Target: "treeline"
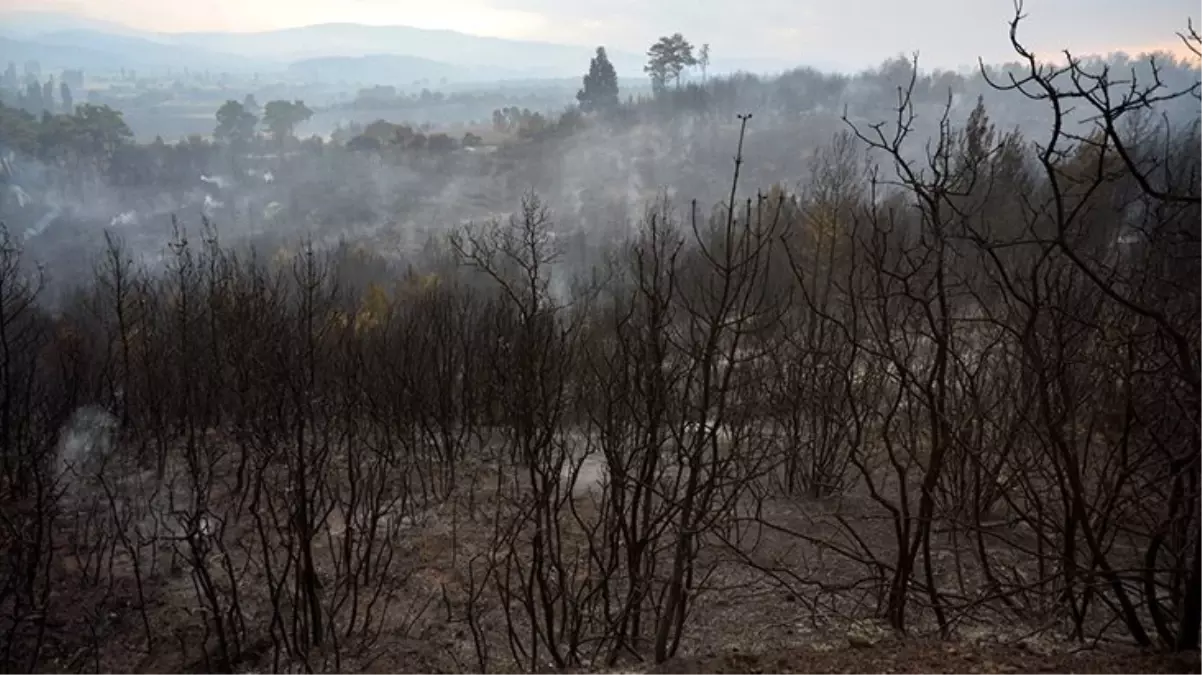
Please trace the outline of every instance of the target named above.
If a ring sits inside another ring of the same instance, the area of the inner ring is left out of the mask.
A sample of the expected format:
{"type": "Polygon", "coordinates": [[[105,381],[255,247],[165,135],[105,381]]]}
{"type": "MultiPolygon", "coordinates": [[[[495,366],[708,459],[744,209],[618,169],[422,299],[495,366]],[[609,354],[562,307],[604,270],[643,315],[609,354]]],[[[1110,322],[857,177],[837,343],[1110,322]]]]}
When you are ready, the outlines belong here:
{"type": "MultiPolygon", "coordinates": [[[[88,285],[56,316],[39,309],[37,278],[28,276],[11,239],[0,249],[0,627],[6,667],[20,669],[105,667],[129,649],[180,656],[170,667],[336,669],[382,650],[381,636],[407,635],[417,618],[456,627],[460,669],[566,669],[670,658],[679,651],[723,561],[733,558],[778,583],[815,615],[879,616],[897,630],[952,635],[963,625],[1017,622],[1060,626],[1068,640],[1121,639],[1172,650],[1198,647],[1201,586],[1199,560],[1199,127],[1133,129],[1120,123],[1147,110],[1155,92],[1138,88],[1123,100],[1092,99],[1102,124],[1082,137],[1057,126],[1036,145],[995,127],[980,106],[963,126],[944,126],[919,164],[908,151],[911,99],[903,95],[895,127],[858,127],[831,140],[804,190],[740,197],[741,140],[727,202],[709,211],[659,203],[588,271],[569,268],[553,214],[531,195],[512,220],[462,228],[438,239],[404,273],[360,250],[319,253],[310,246],[269,260],[179,233],[164,274],[145,274],[114,239],[88,285]],[[773,503],[866,495],[870,518],[831,517],[818,531],[774,518],[773,503]],[[116,417],[117,443],[63,446],[57,435],[84,404],[100,404],[116,417]],[[413,522],[435,511],[453,551],[433,581],[421,576],[413,522]],[[822,553],[804,566],[762,552],[766,535],[822,553]],[[604,468],[600,490],[581,495],[574,481],[593,464],[604,468]],[[891,158],[884,168],[864,163],[866,144],[891,158]]],[[[1058,88],[1033,64],[1019,91],[1061,111],[1090,90],[1058,88]]]]}
{"type": "MultiPolygon", "coordinates": [[[[510,106],[497,109],[482,125],[504,136],[507,144],[564,142],[580,131],[601,125],[621,134],[644,124],[682,123],[690,118],[731,119],[744,110],[754,110],[762,124],[778,126],[802,122],[814,116],[836,117],[845,109],[857,120],[874,121],[890,113],[898,85],[909,88],[915,107],[938,110],[951,96],[965,112],[979,95],[1004,127],[1046,125],[1046,109],[1020,98],[1003,96],[985,82],[988,77],[1000,82],[1023,69],[1022,62],[987,68],[973,77],[951,72],[917,72],[917,62],[900,57],[884,63],[880,68],[854,75],[824,73],[804,67],[770,77],[741,74],[655,88],[654,93],[624,97],[602,48],[592,63],[579,97],[580,104],[557,113],[510,106]]],[[[198,165],[211,172],[229,166],[224,153],[276,152],[282,149],[324,152],[327,146],[355,151],[399,151],[443,153],[484,143],[478,134],[468,132],[461,137],[387,119],[336,130],[329,141],[317,138],[297,139],[294,131],[314,114],[302,101],[271,101],[262,107],[249,95],[242,101],[228,101],[216,112],[212,139],[195,136],[171,144],[157,138],[152,143],[136,144],[119,111],[104,105],[66,105],[59,115],[50,110],[34,113],[0,100],[0,149],[39,159],[119,185],[139,185],[165,175],[190,175],[198,165]]],[[[1104,59],[1085,59],[1076,63],[1079,71],[1095,78],[1103,73],[1111,81],[1133,77],[1142,82],[1155,78],[1165,90],[1181,91],[1197,80],[1197,65],[1164,54],[1142,55],[1134,60],[1121,52],[1104,59]]],[[[701,63],[673,37],[660,40],[655,76],[666,83],[689,64],[701,63]]],[[[1173,118],[1188,118],[1191,112],[1178,101],[1159,102],[1173,118]]]]}
{"type": "Polygon", "coordinates": [[[132,133],[121,117],[121,113],[106,106],[82,104],[63,114],[43,112],[40,116],[20,109],[6,106],[0,103],[0,136],[3,140],[3,149],[53,162],[65,162],[69,160],[108,162],[117,149],[132,142],[132,133]]]}

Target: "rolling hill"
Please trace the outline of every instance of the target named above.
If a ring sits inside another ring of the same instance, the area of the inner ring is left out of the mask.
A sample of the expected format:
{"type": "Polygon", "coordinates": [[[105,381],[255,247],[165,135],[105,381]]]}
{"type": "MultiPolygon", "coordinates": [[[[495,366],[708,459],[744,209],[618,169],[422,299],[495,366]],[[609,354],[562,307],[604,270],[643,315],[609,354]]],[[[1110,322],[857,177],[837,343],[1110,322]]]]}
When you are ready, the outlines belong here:
{"type": "Polygon", "coordinates": [[[87,29],[77,29],[47,33],[23,39],[0,38],[0,59],[18,62],[33,59],[37,60],[45,67],[83,67],[91,71],[130,68],[145,72],[187,68],[202,70],[249,72],[260,70],[282,69],[283,63],[261,58],[252,58],[213,51],[202,47],[180,44],[168,39],[117,34],[87,29]]]}
{"type": "MultiPolygon", "coordinates": [[[[331,23],[258,32],[233,33],[227,32],[153,33],[65,14],[42,12],[0,12],[0,61],[38,60],[50,68],[82,66],[89,70],[135,68],[142,72],[181,69],[239,72],[286,72],[299,76],[368,83],[404,82],[420,79],[462,81],[578,77],[586,69],[595,47],[486,37],[449,30],[436,30],[402,26],[373,26],[349,23],[331,23]]],[[[716,58],[709,71],[715,74],[737,70],[768,71],[792,66],[764,59],[716,58]]],[[[611,50],[609,56],[621,78],[643,78],[643,54],[611,50]]]]}
{"type": "Polygon", "coordinates": [[[34,38],[40,35],[64,31],[87,30],[119,35],[150,37],[154,34],[138,30],[115,22],[92,19],[65,13],[44,11],[17,11],[5,12],[0,9],[0,35],[16,39],[34,38]]]}
{"type": "Polygon", "coordinates": [[[482,82],[519,78],[530,74],[525,71],[486,66],[466,66],[399,54],[371,54],[363,56],[333,56],[304,59],[290,63],[286,69],[289,76],[308,81],[360,83],[364,84],[405,85],[418,80],[466,82],[482,82]]]}
{"type": "MultiPolygon", "coordinates": [[[[409,56],[465,67],[499,67],[533,76],[552,77],[578,74],[587,64],[595,47],[512,40],[471,35],[454,31],[422,29],[406,26],[373,26],[343,23],[332,23],[254,33],[190,33],[172,35],[173,40],[180,44],[254,58],[270,58],[290,61],[326,57],[388,54],[409,56]]],[[[612,51],[610,57],[619,72],[641,72],[644,56],[612,51]]]]}

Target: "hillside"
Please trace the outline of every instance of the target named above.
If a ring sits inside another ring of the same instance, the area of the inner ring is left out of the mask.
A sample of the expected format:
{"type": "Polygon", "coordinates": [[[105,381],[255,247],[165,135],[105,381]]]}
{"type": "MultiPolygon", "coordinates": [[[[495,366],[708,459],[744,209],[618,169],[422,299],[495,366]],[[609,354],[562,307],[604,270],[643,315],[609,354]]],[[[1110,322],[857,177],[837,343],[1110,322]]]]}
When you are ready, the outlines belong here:
{"type": "MultiPolygon", "coordinates": [[[[582,60],[586,63],[592,52],[592,46],[566,45],[476,36],[449,30],[433,30],[402,26],[371,26],[347,23],[336,23],[251,33],[186,33],[171,36],[177,43],[251,57],[269,57],[287,60],[296,60],[321,57],[375,54],[400,54],[463,66],[501,65],[511,69],[525,71],[532,76],[575,75],[582,60]]],[[[640,55],[612,52],[610,56],[619,72],[640,72],[644,58],[640,55]]]]}
{"type": "MultiPolygon", "coordinates": [[[[0,35],[10,40],[3,44],[4,59],[17,62],[33,59],[51,67],[88,65],[92,69],[136,68],[147,71],[171,67],[247,72],[251,70],[282,71],[295,61],[302,70],[314,67],[313,59],[346,58],[372,58],[373,74],[386,67],[382,79],[398,77],[477,79],[496,77],[533,78],[577,76],[581,63],[587,63],[594,45],[567,45],[476,36],[449,30],[433,30],[404,26],[372,26],[350,23],[334,23],[258,32],[236,33],[212,32],[180,33],[154,33],[52,13],[15,12],[0,14],[0,35]],[[406,61],[381,61],[384,55],[406,57],[406,61]]],[[[611,51],[610,56],[620,73],[641,74],[643,55],[611,51]]],[[[358,64],[320,64],[322,67],[353,68],[358,64]]]]}
{"type": "MultiPolygon", "coordinates": [[[[88,65],[94,69],[136,68],[147,71],[163,68],[248,72],[252,71],[277,72],[295,64],[294,72],[318,71],[339,80],[379,83],[407,79],[446,79],[460,82],[502,79],[578,77],[581,63],[587,64],[596,45],[572,45],[479,36],[450,30],[433,30],[400,25],[376,26],[351,23],[329,23],[267,31],[239,33],[217,32],[161,33],[138,31],[121,25],[44,12],[0,13],[0,35],[20,42],[4,44],[3,56],[11,61],[38,60],[51,67],[88,65]],[[316,59],[367,59],[363,61],[312,62],[316,59]],[[391,61],[384,56],[403,57],[391,61]]],[[[778,71],[794,64],[769,59],[716,55],[710,73],[778,71]]],[[[608,54],[619,76],[643,78],[644,54],[611,49],[608,54]]]]}
{"type": "MultiPolygon", "coordinates": [[[[1202,286],[1201,34],[1189,34],[1190,61],[1148,56],[1074,60],[1059,74],[1027,55],[1014,19],[1015,58],[971,73],[920,70],[917,60],[893,59],[854,75],[798,68],[771,78],[739,73],[637,91],[596,61],[582,84],[451,92],[436,82],[366,89],[212,73],[107,79],[79,106],[58,105],[32,82],[16,107],[0,104],[0,672],[567,672],[1197,672],[1202,630],[1202,286]],[[189,116],[199,133],[176,142],[137,135],[168,115],[189,116]]],[[[303,57],[328,76],[374,77],[369,68],[471,68],[422,56],[303,57]]],[[[98,50],[163,44],[157,36],[91,42],[98,50]]],[[[228,56],[228,46],[173,45],[228,56]]]]}
{"type": "Polygon", "coordinates": [[[15,11],[7,12],[0,9],[0,34],[12,38],[29,38],[60,31],[88,30],[104,32],[117,35],[148,37],[148,33],[115,22],[92,19],[71,14],[46,11],[15,11]]]}
{"type": "Polygon", "coordinates": [[[484,66],[462,66],[434,60],[398,54],[374,54],[363,56],[335,56],[306,59],[288,64],[287,73],[291,76],[308,81],[335,82],[354,82],[366,84],[405,85],[415,80],[480,81],[515,78],[524,75],[524,71],[484,66]]]}
{"type": "Polygon", "coordinates": [[[118,34],[89,29],[77,29],[47,33],[24,39],[5,39],[2,52],[6,60],[18,62],[37,60],[45,67],[55,68],[83,66],[92,71],[125,68],[148,72],[167,69],[184,69],[242,72],[280,68],[283,64],[264,58],[252,58],[215,51],[202,47],[178,44],[166,37],[153,38],[118,34]]]}
{"type": "Polygon", "coordinates": [[[34,59],[47,68],[58,68],[75,67],[82,63],[93,64],[95,68],[103,69],[124,67],[124,63],[112,54],[104,51],[78,46],[59,46],[33,41],[0,36],[0,52],[7,61],[18,63],[34,59]]]}

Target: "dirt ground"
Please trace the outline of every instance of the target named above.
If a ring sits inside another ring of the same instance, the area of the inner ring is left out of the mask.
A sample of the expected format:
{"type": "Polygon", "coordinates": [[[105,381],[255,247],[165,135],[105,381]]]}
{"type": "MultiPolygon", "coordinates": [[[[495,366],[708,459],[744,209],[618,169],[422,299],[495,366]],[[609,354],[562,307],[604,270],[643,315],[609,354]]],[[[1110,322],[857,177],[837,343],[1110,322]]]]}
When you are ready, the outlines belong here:
{"type": "MultiPolygon", "coordinates": [[[[974,626],[963,626],[955,643],[897,637],[873,619],[848,619],[870,615],[871,606],[853,601],[857,593],[819,591],[807,586],[793,593],[729,555],[705,554],[698,565],[714,569],[712,588],[701,596],[680,647],[680,656],[656,667],[648,662],[619,662],[610,672],[638,673],[893,672],[1200,672],[1198,653],[1170,656],[1111,645],[1086,650],[1016,622],[981,616],[974,626]]],[[[477,670],[472,637],[463,621],[448,621],[442,600],[451,596],[459,603],[472,557],[487,551],[492,534],[489,473],[482,469],[483,477],[448,502],[429,509],[409,525],[391,532],[396,538],[389,593],[390,603],[377,638],[369,645],[343,644],[339,662],[314,658],[314,669],[347,672],[469,672],[477,670]]],[[[64,549],[62,579],[52,587],[52,604],[63,612],[38,665],[48,671],[202,672],[207,670],[202,648],[205,641],[191,577],[172,555],[163,554],[146,585],[146,619],[156,635],[156,647],[148,654],[129,565],[107,565],[115,584],[81,585],[82,570],[66,567],[77,560],[64,549]]],[[[888,524],[875,520],[851,498],[835,502],[773,503],[764,509],[764,518],[811,536],[831,536],[833,516],[856,521],[861,534],[884,546],[889,539],[888,524]]],[[[771,532],[758,541],[756,559],[781,565],[810,582],[820,582],[833,589],[856,580],[862,571],[836,560],[824,560],[821,550],[771,532]]],[[[484,596],[481,627],[491,638],[489,671],[521,671],[506,654],[504,619],[495,598],[484,596]]],[[[250,572],[237,581],[248,625],[262,627],[271,619],[262,579],[250,572]]],[[[258,630],[236,667],[245,672],[270,672],[272,646],[258,630]]],[[[225,533],[232,551],[241,556],[244,537],[233,523],[225,533]]],[[[320,537],[315,548],[325,559],[329,537],[320,537]]],[[[335,534],[346,528],[343,523],[331,527],[335,534]]],[[[579,508],[588,507],[589,498],[580,498],[579,508]]]]}
{"type": "MultiPolygon", "coordinates": [[[[705,656],[678,658],[656,667],[579,671],[571,675],[968,675],[986,675],[1051,673],[1069,675],[1155,675],[1202,674],[1202,660],[1196,656],[1169,656],[1132,650],[1094,649],[1071,652],[1050,653],[1024,645],[986,645],[915,640],[905,644],[897,641],[871,646],[842,646],[837,649],[811,649],[807,647],[764,651],[759,653],[728,652],[705,656]]],[[[394,653],[395,658],[373,663],[364,672],[384,674],[450,674],[463,672],[416,645],[412,644],[394,653]]]]}
{"type": "Polygon", "coordinates": [[[830,651],[807,648],[774,650],[753,654],[736,652],[675,659],[662,664],[650,672],[659,673],[1198,673],[1200,669],[1199,653],[1171,655],[1116,648],[1099,648],[1048,654],[1010,645],[974,645],[925,641],[890,642],[862,648],[848,646],[830,651]]]}

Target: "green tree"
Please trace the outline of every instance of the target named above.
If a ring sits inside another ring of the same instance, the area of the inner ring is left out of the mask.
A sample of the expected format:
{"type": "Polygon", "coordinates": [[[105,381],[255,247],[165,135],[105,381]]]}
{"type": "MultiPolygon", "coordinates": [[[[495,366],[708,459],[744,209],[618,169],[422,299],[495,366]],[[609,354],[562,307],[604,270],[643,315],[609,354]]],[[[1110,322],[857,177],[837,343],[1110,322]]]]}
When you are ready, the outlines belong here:
{"type": "Polygon", "coordinates": [[[381,150],[382,144],[378,138],[361,134],[350,139],[346,144],[346,148],[351,151],[372,151],[381,150]]]}
{"type": "Polygon", "coordinates": [[[108,170],[116,153],[133,139],[133,134],[124,121],[120,112],[104,105],[85,104],[78,105],[74,115],[52,115],[44,113],[40,123],[35,126],[36,140],[39,156],[46,160],[64,164],[71,162],[82,162],[91,163],[102,171],[108,170]]]}
{"type": "Polygon", "coordinates": [[[77,126],[75,117],[66,115],[45,115],[36,128],[36,142],[39,157],[44,161],[57,163],[65,166],[74,155],[83,155],[85,150],[85,144],[81,139],[81,132],[77,126]]]}
{"type": "Polygon", "coordinates": [[[708,43],[704,43],[701,47],[698,54],[697,63],[701,69],[702,73],[702,79],[703,85],[707,80],[707,72],[710,61],[710,47],[708,43]]]}
{"type": "Polygon", "coordinates": [[[121,112],[106,105],[81,104],[74,115],[76,134],[76,144],[86,154],[100,158],[110,158],[117,147],[132,140],[133,134],[124,121],[121,112]]]}
{"type": "Polygon", "coordinates": [[[217,125],[214,131],[214,138],[219,141],[242,145],[253,139],[256,127],[258,123],[258,117],[246,109],[245,105],[234,100],[227,100],[218,110],[216,114],[217,125]]]}
{"type": "Polygon", "coordinates": [[[596,55],[591,59],[588,73],[583,77],[583,88],[578,92],[576,97],[582,110],[586,112],[611,110],[619,105],[619,91],[616,73],[603,46],[599,46],[596,50],[596,55]]]}
{"type": "Polygon", "coordinates": [[[437,133],[429,136],[426,145],[427,150],[434,153],[441,154],[448,153],[456,149],[458,145],[455,139],[444,133],[437,133]]]}
{"type": "Polygon", "coordinates": [[[296,126],[310,119],[314,113],[301,100],[291,101],[275,100],[267,102],[263,111],[263,122],[278,143],[282,143],[293,135],[296,126]]]}
{"type": "Polygon", "coordinates": [[[680,76],[685,68],[697,65],[697,60],[693,54],[693,47],[679,32],[669,36],[662,37],[650,47],[647,53],[648,62],[644,69],[651,77],[653,89],[657,92],[663,91],[668,81],[674,81],[679,88],[680,76]]]}
{"type": "Polygon", "coordinates": [[[33,115],[21,109],[0,104],[0,138],[4,139],[4,143],[19,152],[26,154],[31,154],[35,152],[38,146],[38,121],[33,115]]]}
{"type": "Polygon", "coordinates": [[[373,122],[363,129],[362,136],[375,139],[380,147],[391,145],[402,147],[407,147],[415,135],[413,129],[407,125],[391,123],[381,119],[373,122]]]}

